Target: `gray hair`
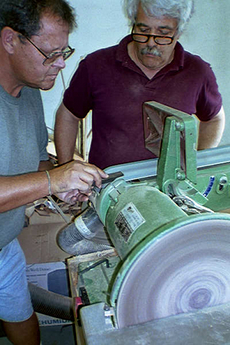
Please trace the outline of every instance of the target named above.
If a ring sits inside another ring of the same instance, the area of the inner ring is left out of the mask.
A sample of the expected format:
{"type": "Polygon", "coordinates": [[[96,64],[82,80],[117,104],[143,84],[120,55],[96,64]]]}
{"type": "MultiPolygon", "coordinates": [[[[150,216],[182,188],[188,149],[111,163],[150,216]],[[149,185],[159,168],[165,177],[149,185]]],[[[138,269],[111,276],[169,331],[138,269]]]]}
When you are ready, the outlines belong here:
{"type": "Polygon", "coordinates": [[[146,14],[146,15],[153,16],[158,18],[163,16],[172,17],[178,21],[178,33],[180,34],[183,32],[186,25],[190,19],[194,11],[194,0],[124,0],[123,8],[124,6],[124,11],[126,15],[130,22],[130,26],[134,25],[136,18],[139,4],[141,5],[146,14]]]}

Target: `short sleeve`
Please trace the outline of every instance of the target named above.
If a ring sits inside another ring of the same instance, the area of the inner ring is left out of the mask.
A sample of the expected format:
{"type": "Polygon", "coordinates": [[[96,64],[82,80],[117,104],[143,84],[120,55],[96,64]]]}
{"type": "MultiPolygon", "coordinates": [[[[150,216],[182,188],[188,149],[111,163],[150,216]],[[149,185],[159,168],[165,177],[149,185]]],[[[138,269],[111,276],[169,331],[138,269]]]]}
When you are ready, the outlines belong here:
{"type": "Polygon", "coordinates": [[[72,78],[69,86],[64,94],[63,102],[66,108],[72,113],[76,116],[80,118],[84,118],[92,108],[93,99],[92,98],[90,84],[90,80],[87,65],[87,58],[80,62],[79,66],[74,74],[72,78]]]}
{"type": "Polygon", "coordinates": [[[206,64],[206,67],[204,73],[204,82],[202,85],[199,95],[197,103],[197,110],[196,114],[198,118],[202,121],[208,121],[212,119],[219,111],[222,105],[222,98],[220,93],[219,92],[217,83],[216,78],[209,64],[206,64]]]}

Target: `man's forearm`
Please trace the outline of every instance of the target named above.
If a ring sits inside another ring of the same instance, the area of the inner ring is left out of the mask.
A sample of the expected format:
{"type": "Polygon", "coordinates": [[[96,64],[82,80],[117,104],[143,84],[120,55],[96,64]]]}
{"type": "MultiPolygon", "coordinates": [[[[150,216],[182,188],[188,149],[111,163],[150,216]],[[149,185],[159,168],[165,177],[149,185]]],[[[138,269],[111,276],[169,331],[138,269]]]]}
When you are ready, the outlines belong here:
{"type": "Polygon", "coordinates": [[[86,201],[91,193],[91,187],[93,183],[100,188],[101,186],[101,178],[105,178],[109,176],[94,165],[83,162],[73,161],[72,162],[65,164],[50,170],[48,173],[44,171],[10,176],[0,176],[0,213],[10,210],[34,201],[52,194],[71,193],[78,199],[80,194],[84,198],[79,201],[86,201]]]}
{"type": "Polygon", "coordinates": [[[56,151],[58,159],[58,163],[61,164],[71,161],[73,158],[76,146],[76,141],[78,130],[78,122],[80,121],[69,112],[67,110],[62,103],[56,114],[56,119],[54,133],[54,138],[56,151]]]}
{"type": "Polygon", "coordinates": [[[68,127],[69,123],[64,123],[64,124],[60,126],[60,128],[55,134],[55,144],[56,152],[58,160],[58,164],[62,164],[71,161],[73,158],[76,145],[76,142],[78,127],[69,126],[68,127]]]}
{"type": "Polygon", "coordinates": [[[216,147],[218,146],[221,140],[225,126],[225,116],[223,107],[222,107],[219,113],[211,120],[207,122],[200,122],[199,127],[198,148],[198,150],[201,150],[216,147]]]}
{"type": "Polygon", "coordinates": [[[48,194],[48,180],[45,172],[37,172],[33,173],[23,175],[0,177],[1,194],[0,197],[0,212],[5,212],[41,198],[48,194]]]}

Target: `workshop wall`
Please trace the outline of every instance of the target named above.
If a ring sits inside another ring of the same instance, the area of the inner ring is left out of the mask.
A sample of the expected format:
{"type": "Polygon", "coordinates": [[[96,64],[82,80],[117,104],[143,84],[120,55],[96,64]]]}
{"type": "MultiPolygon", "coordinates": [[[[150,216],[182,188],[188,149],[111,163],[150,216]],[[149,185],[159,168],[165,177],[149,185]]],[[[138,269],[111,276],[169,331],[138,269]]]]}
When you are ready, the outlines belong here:
{"type": "MultiPolygon", "coordinates": [[[[195,13],[190,22],[185,33],[182,36],[180,40],[186,50],[199,55],[211,64],[213,70],[216,76],[220,91],[223,98],[223,102],[227,118],[225,130],[221,145],[230,144],[230,138],[228,134],[230,131],[230,99],[229,95],[230,87],[230,73],[229,64],[230,46],[229,42],[230,32],[230,27],[228,15],[230,12],[230,1],[208,0],[195,0],[195,13]]],[[[78,65],[79,61],[87,54],[101,48],[116,44],[129,32],[127,20],[124,16],[122,9],[122,0],[69,0],[69,3],[76,9],[78,28],[70,35],[69,44],[76,49],[74,55],[67,61],[66,66],[63,72],[65,86],[68,86],[70,79],[78,65]]],[[[64,90],[63,81],[60,74],[53,89],[47,92],[42,92],[46,121],[48,128],[51,133],[54,126],[55,117],[55,113],[62,99],[64,90]]]]}

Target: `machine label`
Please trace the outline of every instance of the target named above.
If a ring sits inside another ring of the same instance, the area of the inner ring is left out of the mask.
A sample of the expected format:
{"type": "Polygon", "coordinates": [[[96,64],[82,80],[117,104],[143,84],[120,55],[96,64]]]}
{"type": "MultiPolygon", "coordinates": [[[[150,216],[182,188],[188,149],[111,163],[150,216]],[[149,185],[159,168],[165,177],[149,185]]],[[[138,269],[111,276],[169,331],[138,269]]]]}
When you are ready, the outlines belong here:
{"type": "Polygon", "coordinates": [[[141,214],[136,207],[132,202],[130,202],[122,209],[118,215],[115,220],[115,225],[116,225],[125,241],[126,243],[130,238],[130,237],[134,231],[142,225],[145,221],[141,214]]]}

